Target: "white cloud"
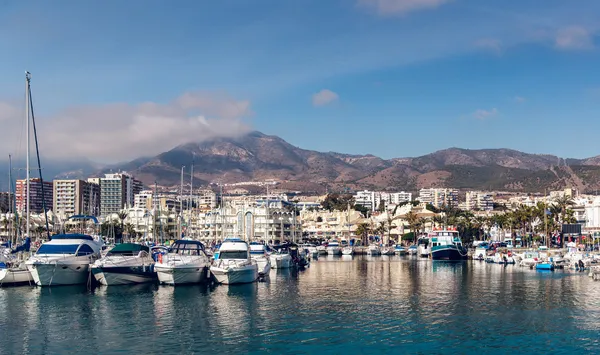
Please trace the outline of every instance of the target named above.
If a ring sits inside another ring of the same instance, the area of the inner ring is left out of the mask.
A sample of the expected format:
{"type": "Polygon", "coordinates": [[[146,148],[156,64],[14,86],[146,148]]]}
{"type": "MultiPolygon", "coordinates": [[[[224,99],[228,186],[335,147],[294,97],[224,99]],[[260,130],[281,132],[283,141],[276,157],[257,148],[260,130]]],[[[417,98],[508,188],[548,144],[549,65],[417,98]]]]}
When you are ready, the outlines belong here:
{"type": "Polygon", "coordinates": [[[555,47],[559,49],[568,50],[577,50],[590,49],[594,47],[592,35],[589,31],[582,27],[578,26],[572,26],[568,27],[562,28],[557,31],[555,42],[555,47]]]}
{"type": "MultiPolygon", "coordinates": [[[[92,105],[70,107],[55,115],[47,117],[36,117],[42,155],[51,158],[76,158],[83,157],[102,162],[117,162],[145,156],[151,156],[168,150],[178,145],[190,142],[197,142],[218,137],[233,137],[249,132],[250,128],[243,118],[251,115],[250,102],[245,100],[236,100],[224,94],[217,94],[206,92],[188,92],[168,104],[149,102],[137,104],[117,103],[98,106],[92,105]]],[[[23,120],[13,104],[0,102],[0,120],[5,124],[0,133],[0,150],[11,151],[18,147],[24,147],[23,138],[15,137],[21,130],[23,120]]]]}
{"type": "Polygon", "coordinates": [[[412,11],[436,8],[451,0],[358,0],[358,4],[372,8],[376,10],[379,15],[402,15],[412,11]]]}
{"type": "Polygon", "coordinates": [[[326,89],[323,89],[317,93],[313,94],[312,99],[312,101],[313,105],[317,107],[327,105],[333,102],[338,100],[339,98],[338,94],[330,90],[326,89]]]}
{"type": "Polygon", "coordinates": [[[502,44],[500,40],[491,38],[483,38],[476,41],[474,42],[475,46],[483,49],[492,51],[498,54],[502,51],[502,44]]]}
{"type": "Polygon", "coordinates": [[[514,99],[515,102],[518,103],[523,103],[527,101],[528,100],[524,97],[520,96],[515,96],[514,99]]]}
{"type": "Polygon", "coordinates": [[[492,108],[491,110],[478,109],[471,115],[475,118],[479,120],[485,120],[498,114],[498,110],[496,108],[492,108]]]}

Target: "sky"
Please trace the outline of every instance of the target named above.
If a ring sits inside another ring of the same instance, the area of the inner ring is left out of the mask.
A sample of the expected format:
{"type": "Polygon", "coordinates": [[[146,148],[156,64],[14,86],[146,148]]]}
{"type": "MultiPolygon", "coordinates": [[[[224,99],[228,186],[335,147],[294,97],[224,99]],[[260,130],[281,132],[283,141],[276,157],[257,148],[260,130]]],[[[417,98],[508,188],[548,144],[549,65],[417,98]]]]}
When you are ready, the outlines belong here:
{"type": "Polygon", "coordinates": [[[600,16],[600,1],[528,0],[284,0],[156,1],[152,0],[58,1],[6,1],[0,4],[0,152],[18,154],[24,147],[24,70],[32,72],[31,84],[42,153],[51,158],[85,157],[96,162],[116,162],[158,154],[180,144],[218,137],[234,137],[253,130],[278,136],[301,148],[357,154],[373,154],[384,158],[416,156],[447,148],[504,148],[576,158],[599,155],[600,109],[600,16]]]}

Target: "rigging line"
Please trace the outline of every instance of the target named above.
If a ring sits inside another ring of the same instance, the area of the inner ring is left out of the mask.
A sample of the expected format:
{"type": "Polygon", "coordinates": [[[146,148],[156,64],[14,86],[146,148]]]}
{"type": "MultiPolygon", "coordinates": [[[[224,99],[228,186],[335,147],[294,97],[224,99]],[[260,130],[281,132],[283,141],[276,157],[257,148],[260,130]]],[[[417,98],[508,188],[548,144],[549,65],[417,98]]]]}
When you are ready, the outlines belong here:
{"type": "Polygon", "coordinates": [[[29,96],[30,102],[29,101],[30,107],[31,117],[32,119],[34,136],[36,152],[37,158],[38,168],[41,184],[42,202],[42,206],[44,211],[45,223],[47,235],[48,240],[50,240],[50,235],[48,219],[46,204],[46,198],[44,186],[44,181],[42,175],[41,165],[38,142],[37,131],[35,120],[33,102],[30,85],[28,85],[29,96]]]}

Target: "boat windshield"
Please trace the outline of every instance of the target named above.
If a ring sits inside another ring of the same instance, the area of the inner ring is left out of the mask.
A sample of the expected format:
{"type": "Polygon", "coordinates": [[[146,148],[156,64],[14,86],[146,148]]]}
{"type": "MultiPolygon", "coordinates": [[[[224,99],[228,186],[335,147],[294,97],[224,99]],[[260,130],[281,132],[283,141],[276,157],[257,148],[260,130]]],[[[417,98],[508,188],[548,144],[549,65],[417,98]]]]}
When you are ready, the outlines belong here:
{"type": "Polygon", "coordinates": [[[38,249],[37,254],[44,254],[48,255],[65,254],[81,256],[89,255],[94,253],[93,249],[89,245],[85,244],[80,245],[76,244],[44,244],[38,249]]]}
{"type": "Polygon", "coordinates": [[[247,259],[248,255],[247,251],[220,251],[219,254],[219,259],[247,259]]]}

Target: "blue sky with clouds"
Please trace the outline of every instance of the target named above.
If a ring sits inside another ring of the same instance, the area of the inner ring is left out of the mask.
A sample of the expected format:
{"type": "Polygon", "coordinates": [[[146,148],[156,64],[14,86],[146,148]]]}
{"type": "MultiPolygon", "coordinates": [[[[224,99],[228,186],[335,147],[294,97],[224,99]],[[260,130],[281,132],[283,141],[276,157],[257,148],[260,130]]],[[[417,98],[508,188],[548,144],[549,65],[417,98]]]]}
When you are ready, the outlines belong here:
{"type": "Polygon", "coordinates": [[[526,0],[344,0],[168,1],[139,0],[95,2],[63,0],[59,1],[4,1],[0,6],[0,119],[5,126],[19,111],[25,69],[32,71],[37,113],[45,124],[46,150],[57,157],[65,150],[52,148],[68,136],[78,136],[82,141],[73,145],[78,153],[96,160],[111,161],[158,153],[187,140],[232,135],[251,129],[278,135],[295,145],[316,150],[374,154],[384,157],[414,156],[453,146],[468,148],[512,148],[534,153],[550,153],[565,157],[586,157],[600,154],[597,135],[600,130],[600,54],[598,36],[600,32],[600,1],[526,0]],[[108,149],[102,143],[109,136],[118,141],[108,149]],[[94,137],[78,134],[91,125],[94,137]],[[120,135],[112,135],[120,124],[120,135]]]}

